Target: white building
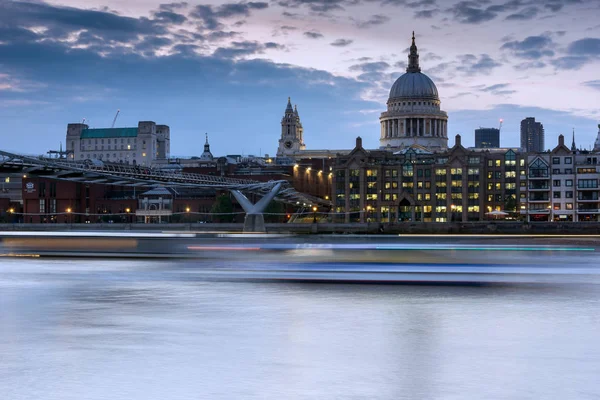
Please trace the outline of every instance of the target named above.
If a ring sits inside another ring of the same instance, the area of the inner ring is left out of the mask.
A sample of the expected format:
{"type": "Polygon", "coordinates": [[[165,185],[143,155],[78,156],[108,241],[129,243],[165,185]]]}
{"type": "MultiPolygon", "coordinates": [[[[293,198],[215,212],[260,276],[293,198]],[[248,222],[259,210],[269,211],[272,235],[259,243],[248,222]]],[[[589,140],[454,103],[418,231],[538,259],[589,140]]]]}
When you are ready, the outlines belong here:
{"type": "Polygon", "coordinates": [[[564,143],[564,136],[559,134],[559,144],[550,153],[528,153],[528,169],[527,180],[521,179],[520,198],[520,204],[521,214],[527,215],[527,221],[600,221],[600,158],[597,154],[588,152],[573,152],[564,143]]]}
{"type": "Polygon", "coordinates": [[[104,162],[122,163],[126,164],[150,166],[158,160],[168,159],[170,154],[170,128],[165,125],[158,125],[151,121],[140,121],[137,128],[110,128],[90,129],[88,125],[81,123],[68,124],[66,138],[67,151],[70,159],[81,161],[86,160],[100,160],[104,162]]]}

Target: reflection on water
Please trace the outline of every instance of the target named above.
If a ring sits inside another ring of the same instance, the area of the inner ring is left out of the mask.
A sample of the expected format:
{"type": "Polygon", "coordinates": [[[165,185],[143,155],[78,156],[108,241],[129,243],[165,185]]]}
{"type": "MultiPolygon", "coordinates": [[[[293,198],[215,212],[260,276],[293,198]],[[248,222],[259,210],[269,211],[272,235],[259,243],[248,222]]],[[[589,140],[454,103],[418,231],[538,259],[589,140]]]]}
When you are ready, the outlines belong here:
{"type": "Polygon", "coordinates": [[[0,398],[5,399],[438,399],[485,399],[599,398],[600,350],[597,337],[600,330],[600,287],[596,285],[559,287],[468,287],[267,283],[206,280],[189,273],[213,265],[142,261],[3,260],[0,269],[0,398]]]}

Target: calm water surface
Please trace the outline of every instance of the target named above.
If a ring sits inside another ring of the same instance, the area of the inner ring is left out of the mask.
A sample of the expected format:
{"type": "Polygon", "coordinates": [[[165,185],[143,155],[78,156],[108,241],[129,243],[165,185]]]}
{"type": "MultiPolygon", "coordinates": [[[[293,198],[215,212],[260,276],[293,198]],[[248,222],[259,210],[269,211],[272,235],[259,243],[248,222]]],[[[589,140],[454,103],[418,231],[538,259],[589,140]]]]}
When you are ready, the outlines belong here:
{"type": "Polygon", "coordinates": [[[0,399],[355,399],[600,399],[600,289],[597,285],[558,287],[472,287],[351,285],[209,281],[193,272],[204,265],[141,261],[82,261],[19,259],[1,259],[0,270],[0,399]]]}

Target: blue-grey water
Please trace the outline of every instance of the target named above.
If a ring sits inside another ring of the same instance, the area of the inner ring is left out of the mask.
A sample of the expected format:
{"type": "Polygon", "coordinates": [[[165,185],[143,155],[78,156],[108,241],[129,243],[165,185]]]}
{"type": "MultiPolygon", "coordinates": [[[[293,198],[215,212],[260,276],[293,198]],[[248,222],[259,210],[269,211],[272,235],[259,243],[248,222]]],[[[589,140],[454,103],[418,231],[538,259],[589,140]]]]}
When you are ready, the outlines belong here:
{"type": "Polygon", "coordinates": [[[194,272],[204,267],[202,262],[14,259],[0,259],[0,399],[20,400],[41,399],[147,399],[600,399],[600,285],[527,285],[488,287],[328,284],[209,279],[194,272]]]}

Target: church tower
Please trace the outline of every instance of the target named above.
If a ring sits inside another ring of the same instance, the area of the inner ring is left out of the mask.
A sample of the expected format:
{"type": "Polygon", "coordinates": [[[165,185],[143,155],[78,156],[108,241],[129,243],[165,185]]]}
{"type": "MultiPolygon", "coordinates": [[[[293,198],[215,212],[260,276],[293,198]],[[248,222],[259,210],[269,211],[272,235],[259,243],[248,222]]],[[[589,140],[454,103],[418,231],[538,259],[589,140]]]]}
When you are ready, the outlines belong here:
{"type": "Polygon", "coordinates": [[[300,150],[305,150],[305,145],[303,141],[303,129],[298,112],[297,107],[292,108],[291,100],[288,96],[288,101],[286,109],[281,122],[282,129],[277,152],[277,157],[292,155],[300,150]]]}
{"type": "Polygon", "coordinates": [[[200,157],[200,160],[205,161],[213,161],[214,158],[210,150],[210,145],[208,139],[208,134],[206,134],[206,140],[204,146],[204,150],[200,157]]]}
{"type": "Polygon", "coordinates": [[[594,144],[594,152],[600,152],[600,124],[598,124],[598,132],[597,137],[594,144]]]}

